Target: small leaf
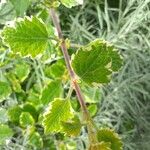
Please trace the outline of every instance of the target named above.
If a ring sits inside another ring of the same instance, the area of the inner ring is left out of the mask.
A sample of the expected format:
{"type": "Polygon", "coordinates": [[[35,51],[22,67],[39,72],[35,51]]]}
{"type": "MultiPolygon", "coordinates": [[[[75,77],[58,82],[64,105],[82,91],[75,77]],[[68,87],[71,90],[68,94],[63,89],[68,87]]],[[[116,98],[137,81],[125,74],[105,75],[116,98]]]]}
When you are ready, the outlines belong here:
{"type": "Polygon", "coordinates": [[[69,8],[74,7],[72,6],[82,5],[83,4],[83,0],[60,0],[63,5],[69,8]]]}
{"type": "Polygon", "coordinates": [[[66,68],[62,62],[58,61],[57,62],[53,64],[50,66],[46,66],[45,70],[44,71],[46,76],[50,78],[62,78],[63,74],[64,76],[65,70],[66,68]]]}
{"type": "Polygon", "coordinates": [[[41,105],[40,97],[40,93],[34,90],[36,89],[32,88],[31,88],[28,93],[27,101],[31,103],[35,106],[38,107],[40,105],[41,105]]]}
{"type": "Polygon", "coordinates": [[[59,99],[55,99],[54,101],[50,103],[50,105],[49,109],[46,113],[44,117],[43,124],[43,125],[45,129],[45,133],[59,132],[62,129],[61,122],[65,122],[72,118],[73,117],[73,113],[71,107],[70,101],[69,100],[59,99]]]}
{"type": "Polygon", "coordinates": [[[34,132],[29,135],[28,143],[34,147],[38,147],[40,150],[43,146],[43,142],[42,138],[38,132],[34,132]]]}
{"type": "Polygon", "coordinates": [[[5,141],[6,140],[10,138],[11,138],[12,134],[13,136],[13,132],[7,125],[3,124],[0,124],[0,145],[4,143],[5,141]]]}
{"type": "Polygon", "coordinates": [[[5,43],[9,45],[12,51],[16,53],[19,52],[23,55],[22,56],[30,55],[34,57],[40,53],[42,53],[46,48],[48,40],[48,34],[45,26],[43,22],[39,19],[35,17],[29,18],[30,17],[25,17],[23,20],[16,22],[16,27],[6,27],[2,33],[3,38],[5,43]]]}
{"type": "Polygon", "coordinates": [[[28,0],[10,0],[10,1],[13,5],[15,9],[18,16],[23,16],[28,7],[30,3],[30,1],[28,0]]]}
{"type": "Polygon", "coordinates": [[[17,104],[16,106],[14,106],[8,109],[8,116],[10,121],[14,123],[19,124],[19,118],[23,110],[22,111],[22,107],[21,109],[17,104]]]}
{"type": "Polygon", "coordinates": [[[58,0],[44,0],[44,3],[47,7],[52,8],[59,7],[60,3],[58,0]]]}
{"type": "Polygon", "coordinates": [[[120,56],[114,47],[106,42],[98,39],[94,41],[93,41],[89,44],[86,46],[79,49],[74,57],[72,61],[72,66],[77,75],[84,81],[90,85],[92,85],[104,83],[108,83],[110,80],[110,76],[114,71],[118,71],[121,66],[122,62],[120,56]]]}
{"type": "Polygon", "coordinates": [[[62,122],[62,130],[66,135],[70,136],[74,136],[74,137],[79,135],[81,130],[82,125],[78,117],[76,115],[73,119],[67,122],[62,122]]]}
{"type": "Polygon", "coordinates": [[[65,142],[67,150],[76,150],[77,148],[77,142],[73,139],[72,140],[68,140],[70,141],[66,143],[65,142]]]}
{"type": "Polygon", "coordinates": [[[30,67],[26,62],[22,60],[18,60],[17,64],[15,64],[14,72],[17,77],[21,83],[22,82],[28,77],[28,76],[30,72],[30,67]]]}
{"type": "Polygon", "coordinates": [[[99,130],[97,134],[97,137],[99,142],[104,142],[112,144],[110,146],[111,150],[123,150],[123,145],[121,140],[117,133],[116,134],[113,130],[105,128],[103,128],[99,130]]]}
{"type": "Polygon", "coordinates": [[[10,85],[6,82],[4,82],[0,81],[0,102],[1,102],[10,95],[12,91],[10,85]]]}
{"type": "Polygon", "coordinates": [[[82,89],[83,95],[84,93],[85,100],[86,102],[91,104],[92,103],[99,103],[101,99],[101,93],[100,89],[96,87],[92,87],[88,86],[85,84],[83,84],[82,89]]]}
{"type": "Polygon", "coordinates": [[[16,77],[16,75],[12,72],[11,71],[7,73],[6,76],[10,82],[13,90],[14,91],[18,93],[24,92],[23,91],[19,81],[16,77]]]}
{"type": "Polygon", "coordinates": [[[61,81],[62,80],[54,80],[56,81],[51,81],[44,89],[42,93],[41,102],[45,105],[46,105],[50,102],[55,98],[60,96],[62,90],[61,81]]]}
{"type": "Polygon", "coordinates": [[[72,6],[82,5],[83,4],[83,0],[44,0],[44,2],[46,6],[52,8],[50,7],[55,7],[53,8],[58,7],[59,7],[60,3],[60,2],[65,6],[69,8],[74,7],[72,6]]]}
{"type": "Polygon", "coordinates": [[[90,145],[89,150],[112,150],[110,148],[110,144],[109,143],[101,142],[100,143],[92,144],[90,145]]]}
{"type": "Polygon", "coordinates": [[[92,117],[95,116],[98,110],[97,104],[90,104],[88,107],[88,111],[89,111],[92,117]]]}
{"type": "Polygon", "coordinates": [[[20,120],[19,121],[21,126],[25,128],[34,124],[35,121],[34,120],[32,116],[29,112],[22,112],[20,116],[20,120]]]}
{"type": "Polygon", "coordinates": [[[26,103],[25,105],[24,103],[22,110],[23,108],[23,112],[29,112],[36,121],[38,118],[38,114],[36,108],[34,107],[35,106],[30,103],[26,103]]]}

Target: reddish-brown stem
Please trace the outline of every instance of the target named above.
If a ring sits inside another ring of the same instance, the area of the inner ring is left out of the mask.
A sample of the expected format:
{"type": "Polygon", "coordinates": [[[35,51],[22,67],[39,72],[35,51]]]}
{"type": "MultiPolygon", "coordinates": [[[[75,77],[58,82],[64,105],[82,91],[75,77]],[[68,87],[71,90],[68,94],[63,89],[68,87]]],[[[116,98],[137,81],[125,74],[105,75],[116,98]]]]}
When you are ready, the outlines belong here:
{"type": "Polygon", "coordinates": [[[58,16],[57,15],[54,9],[52,8],[50,11],[53,23],[56,28],[58,35],[59,39],[62,40],[61,47],[62,52],[65,60],[68,71],[69,71],[70,77],[73,83],[74,88],[76,92],[77,97],[82,109],[83,113],[84,116],[86,120],[90,119],[88,110],[87,109],[83,96],[81,92],[81,90],[76,80],[76,77],[74,72],[71,66],[70,61],[70,57],[68,53],[65,41],[63,37],[63,36],[59,22],[58,16]]]}

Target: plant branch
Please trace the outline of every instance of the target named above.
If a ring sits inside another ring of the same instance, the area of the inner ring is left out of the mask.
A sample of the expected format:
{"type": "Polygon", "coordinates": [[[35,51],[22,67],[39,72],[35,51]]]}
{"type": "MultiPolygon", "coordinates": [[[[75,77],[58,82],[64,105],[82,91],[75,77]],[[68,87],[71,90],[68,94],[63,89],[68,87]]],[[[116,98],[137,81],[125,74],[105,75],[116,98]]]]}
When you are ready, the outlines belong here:
{"type": "Polygon", "coordinates": [[[71,80],[72,80],[73,86],[76,92],[78,99],[79,102],[81,106],[81,108],[83,112],[84,118],[85,116],[86,121],[90,119],[90,116],[85,103],[83,96],[81,92],[81,90],[76,80],[76,76],[71,66],[70,61],[70,57],[68,53],[65,41],[63,37],[63,36],[59,22],[59,19],[54,9],[52,8],[51,7],[50,12],[54,26],[55,26],[58,34],[59,39],[62,40],[61,46],[60,46],[65,60],[67,68],[69,72],[71,80]]]}

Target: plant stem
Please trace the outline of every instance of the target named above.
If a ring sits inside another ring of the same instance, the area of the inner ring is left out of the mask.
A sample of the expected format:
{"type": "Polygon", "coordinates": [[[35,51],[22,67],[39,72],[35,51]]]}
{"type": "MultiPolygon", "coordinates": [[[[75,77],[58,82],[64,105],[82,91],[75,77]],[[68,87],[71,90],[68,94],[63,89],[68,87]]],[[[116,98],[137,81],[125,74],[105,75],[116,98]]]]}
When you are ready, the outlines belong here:
{"type": "Polygon", "coordinates": [[[69,89],[66,99],[70,99],[71,96],[73,91],[73,87],[71,86],[70,85],[69,89]]]}
{"type": "Polygon", "coordinates": [[[73,83],[73,85],[77,95],[79,103],[80,103],[82,111],[83,111],[83,116],[85,117],[86,121],[90,119],[90,116],[85,103],[83,96],[81,92],[81,90],[76,80],[76,76],[71,66],[70,61],[70,57],[68,53],[65,41],[63,37],[62,31],[60,26],[58,17],[54,9],[52,8],[51,7],[50,12],[54,26],[55,26],[58,34],[59,39],[62,40],[61,46],[60,46],[65,60],[68,71],[69,71],[70,77],[73,83]]]}

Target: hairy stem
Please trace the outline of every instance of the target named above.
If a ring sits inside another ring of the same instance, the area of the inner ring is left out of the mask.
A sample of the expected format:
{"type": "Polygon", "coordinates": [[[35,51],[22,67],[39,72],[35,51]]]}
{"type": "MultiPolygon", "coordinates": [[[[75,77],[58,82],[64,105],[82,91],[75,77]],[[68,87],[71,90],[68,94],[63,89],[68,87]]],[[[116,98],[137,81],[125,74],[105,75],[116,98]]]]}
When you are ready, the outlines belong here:
{"type": "Polygon", "coordinates": [[[62,40],[61,47],[62,52],[66,63],[67,68],[69,72],[70,76],[71,79],[75,90],[80,104],[83,112],[83,114],[86,120],[88,120],[90,117],[89,113],[86,106],[83,96],[81,92],[81,90],[76,80],[76,77],[74,72],[71,66],[70,61],[70,57],[68,53],[65,41],[63,37],[63,36],[59,22],[58,16],[57,15],[54,9],[52,8],[50,11],[50,12],[54,26],[55,26],[58,34],[59,39],[62,40]]]}

